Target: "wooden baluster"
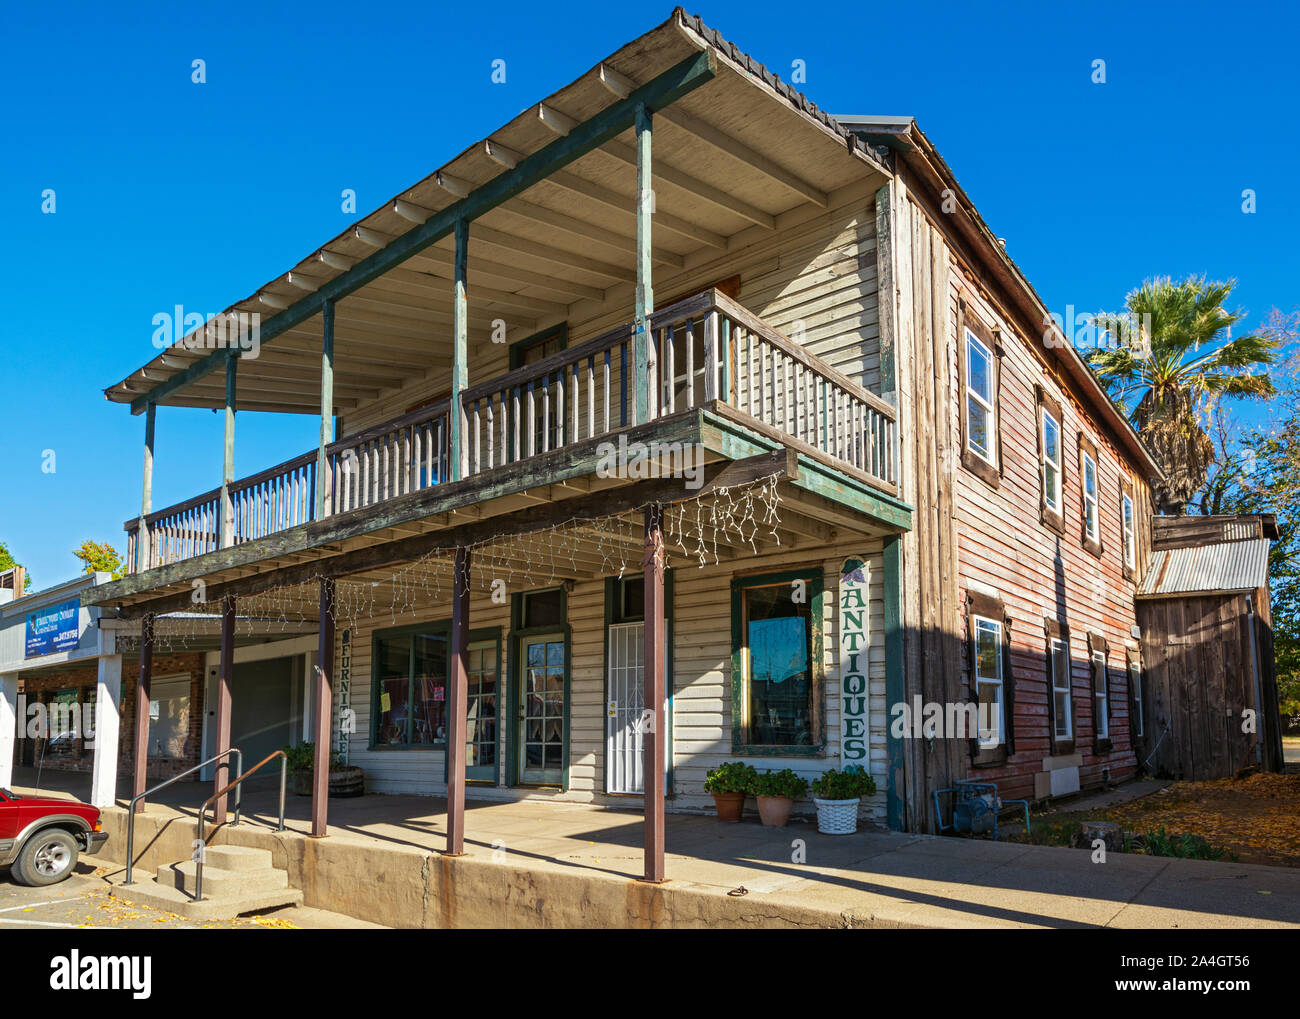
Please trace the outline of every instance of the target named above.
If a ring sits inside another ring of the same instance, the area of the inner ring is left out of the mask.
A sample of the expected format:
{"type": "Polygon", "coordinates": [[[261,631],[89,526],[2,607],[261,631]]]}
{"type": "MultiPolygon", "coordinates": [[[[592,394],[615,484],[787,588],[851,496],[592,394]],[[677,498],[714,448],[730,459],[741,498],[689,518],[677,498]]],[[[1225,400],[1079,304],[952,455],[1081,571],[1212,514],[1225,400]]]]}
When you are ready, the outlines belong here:
{"type": "MultiPolygon", "coordinates": [[[[565,393],[564,372],[562,368],[554,374],[554,419],[555,449],[565,443],[563,432],[565,417],[564,397],[565,393]]],[[[548,435],[552,432],[548,426],[547,431],[548,435]]]]}
{"type": "Polygon", "coordinates": [[[605,349],[603,357],[603,429],[602,434],[610,433],[611,427],[610,419],[611,401],[611,350],[605,349]]]}
{"type": "MultiPolygon", "coordinates": [[[[620,342],[619,346],[620,368],[620,427],[626,426],[628,422],[627,406],[629,393],[628,364],[628,343],[620,342]]],[[[645,384],[650,385],[650,380],[646,379],[645,384]]]]}
{"type": "MultiPolygon", "coordinates": [[[[693,319],[688,319],[683,337],[683,341],[686,348],[686,409],[694,408],[696,404],[695,397],[695,380],[694,331],[695,323],[693,319]]],[[[672,386],[675,390],[675,379],[672,386]]]]}
{"type": "Polygon", "coordinates": [[[662,401],[666,413],[672,413],[675,409],[675,380],[676,376],[675,353],[675,330],[671,324],[666,331],[666,341],[663,345],[665,366],[661,386],[663,390],[662,401]]]}
{"type": "Polygon", "coordinates": [[[595,438],[595,358],[593,354],[588,359],[586,376],[587,392],[587,439],[595,438]]]}
{"type": "Polygon", "coordinates": [[[536,427],[534,384],[531,380],[527,383],[525,405],[526,418],[524,425],[526,435],[525,458],[535,455],[536,427]]]}
{"type": "Polygon", "coordinates": [[[571,365],[570,409],[570,427],[567,442],[572,443],[577,441],[579,437],[580,383],[580,363],[576,361],[571,365]]]}
{"type": "Polygon", "coordinates": [[[709,402],[719,400],[718,322],[718,313],[710,310],[704,321],[704,335],[703,339],[705,368],[704,389],[704,401],[709,402]]]}

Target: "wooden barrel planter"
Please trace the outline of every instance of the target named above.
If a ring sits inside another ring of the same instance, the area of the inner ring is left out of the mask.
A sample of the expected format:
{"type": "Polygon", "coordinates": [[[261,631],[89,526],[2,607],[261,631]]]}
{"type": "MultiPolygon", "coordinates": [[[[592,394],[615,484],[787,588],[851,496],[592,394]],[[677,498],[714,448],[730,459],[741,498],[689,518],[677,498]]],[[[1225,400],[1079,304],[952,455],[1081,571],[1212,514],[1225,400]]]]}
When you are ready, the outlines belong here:
{"type": "Polygon", "coordinates": [[[329,785],[329,795],[333,798],[339,798],[358,797],[364,795],[364,774],[363,769],[353,766],[342,767],[330,770],[329,785]]]}
{"type": "MultiPolygon", "coordinates": [[[[364,770],[358,767],[349,766],[331,769],[329,779],[329,797],[334,798],[344,798],[364,796],[364,770]]],[[[312,794],[313,772],[307,769],[292,772],[293,791],[296,795],[307,796],[312,794]]]]}

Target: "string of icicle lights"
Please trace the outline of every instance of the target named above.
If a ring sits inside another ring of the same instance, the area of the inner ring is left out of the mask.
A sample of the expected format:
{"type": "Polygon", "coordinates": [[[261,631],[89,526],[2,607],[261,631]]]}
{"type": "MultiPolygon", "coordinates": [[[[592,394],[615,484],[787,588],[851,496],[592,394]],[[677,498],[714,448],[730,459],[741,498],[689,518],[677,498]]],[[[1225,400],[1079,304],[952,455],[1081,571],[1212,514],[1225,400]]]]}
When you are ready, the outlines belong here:
{"type": "MultiPolygon", "coordinates": [[[[577,517],[524,534],[498,534],[463,547],[470,551],[469,588],[486,594],[500,581],[508,592],[550,587],[574,575],[619,576],[645,569],[644,525],[641,516],[651,503],[630,511],[594,517],[577,517]]],[[[702,496],[662,506],[664,552],[704,567],[720,563],[719,550],[747,548],[757,555],[759,538],[780,544],[778,476],[774,475],[739,486],[716,489],[702,496]]],[[[426,614],[452,598],[455,547],[434,549],[417,559],[393,568],[387,578],[344,576],[336,578],[332,616],[336,629],[354,628],[363,619],[392,627],[426,614]]],[[[319,626],[321,573],[307,580],[236,598],[236,637],[263,638],[313,633],[319,626]]],[[[219,604],[199,603],[191,609],[155,617],[151,632],[155,655],[208,649],[219,634],[219,604]]],[[[121,650],[138,651],[141,635],[123,633],[117,639],[121,650]]]]}

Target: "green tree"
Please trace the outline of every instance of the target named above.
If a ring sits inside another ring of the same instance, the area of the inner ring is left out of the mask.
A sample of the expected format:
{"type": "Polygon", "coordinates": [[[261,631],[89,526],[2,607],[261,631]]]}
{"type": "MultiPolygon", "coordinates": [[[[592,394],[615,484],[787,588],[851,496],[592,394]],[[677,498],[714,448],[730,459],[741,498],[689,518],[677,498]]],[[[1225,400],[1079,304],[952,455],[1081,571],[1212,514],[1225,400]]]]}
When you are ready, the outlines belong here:
{"type": "MultiPolygon", "coordinates": [[[[15,560],[7,546],[4,542],[0,542],[0,573],[21,565],[15,560]]],[[[25,578],[24,591],[32,586],[32,579],[28,574],[25,578]]]]}
{"type": "Polygon", "coordinates": [[[1231,329],[1244,315],[1224,308],[1236,282],[1211,282],[1200,276],[1178,281],[1165,277],[1149,280],[1126,296],[1127,316],[1099,316],[1098,326],[1123,342],[1090,350],[1087,358],[1119,404],[1127,411],[1167,477],[1156,486],[1155,499],[1162,512],[1182,513],[1190,500],[1205,486],[1215,448],[1204,427],[1214,405],[1223,398],[1270,398],[1276,391],[1267,369],[1276,359],[1279,341],[1267,331],[1231,338],[1231,329]]]}
{"type": "Polygon", "coordinates": [[[102,571],[110,573],[115,581],[123,576],[121,555],[108,543],[99,544],[87,539],[72,553],[84,563],[84,573],[89,574],[102,571]]]}

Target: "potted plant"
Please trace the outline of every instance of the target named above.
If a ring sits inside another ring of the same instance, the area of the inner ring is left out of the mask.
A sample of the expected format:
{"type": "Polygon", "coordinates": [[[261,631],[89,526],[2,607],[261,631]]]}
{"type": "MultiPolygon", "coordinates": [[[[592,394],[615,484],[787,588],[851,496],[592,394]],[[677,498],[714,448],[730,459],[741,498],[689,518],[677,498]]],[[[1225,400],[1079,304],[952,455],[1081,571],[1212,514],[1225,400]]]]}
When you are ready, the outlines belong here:
{"type": "Polygon", "coordinates": [[[705,789],[713,795],[718,814],[719,820],[726,822],[736,822],[740,821],[745,799],[757,774],[753,767],[740,761],[729,761],[710,771],[706,774],[705,789]]]}
{"type": "MultiPolygon", "coordinates": [[[[311,795],[315,760],[314,742],[303,741],[295,745],[284,747],[288,769],[291,773],[293,792],[298,795],[311,795]]],[[[331,753],[329,764],[329,794],[333,799],[364,795],[364,772],[358,767],[346,765],[335,755],[331,753]]]]}
{"type": "Polygon", "coordinates": [[[808,789],[808,780],[787,768],[778,772],[768,771],[756,776],[751,790],[756,797],[761,823],[766,826],[783,827],[787,824],[795,800],[805,795],[808,789]]]}
{"type": "Polygon", "coordinates": [[[857,831],[858,812],[861,796],[874,794],[877,790],[874,780],[860,765],[849,765],[841,772],[832,769],[818,776],[812,783],[813,798],[816,806],[819,832],[829,834],[851,834],[857,831]]]}

